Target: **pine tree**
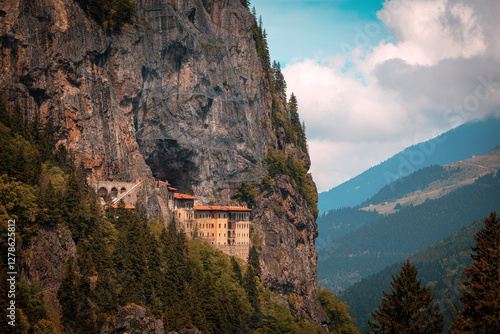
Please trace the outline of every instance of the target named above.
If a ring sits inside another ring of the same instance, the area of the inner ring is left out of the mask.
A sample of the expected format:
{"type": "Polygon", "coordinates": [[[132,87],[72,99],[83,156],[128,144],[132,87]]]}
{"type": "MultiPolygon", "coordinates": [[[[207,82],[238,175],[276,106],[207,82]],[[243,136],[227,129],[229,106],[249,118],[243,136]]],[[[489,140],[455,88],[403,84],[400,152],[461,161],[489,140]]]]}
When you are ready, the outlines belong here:
{"type": "Polygon", "coordinates": [[[168,331],[179,330],[187,326],[190,321],[188,312],[189,308],[187,304],[188,296],[188,292],[187,288],[191,275],[189,257],[186,238],[184,233],[177,231],[174,218],[167,227],[166,232],[162,234],[163,253],[166,261],[165,269],[164,282],[163,297],[162,301],[166,308],[163,318],[165,327],[168,331]]]}
{"type": "Polygon", "coordinates": [[[459,298],[463,305],[463,310],[459,313],[452,326],[450,333],[500,333],[500,220],[496,213],[492,212],[489,217],[484,220],[484,225],[474,237],[476,244],[472,249],[475,254],[472,255],[473,260],[472,267],[464,269],[464,273],[468,280],[461,281],[464,287],[463,296],[459,298]]]}
{"type": "Polygon", "coordinates": [[[75,272],[73,261],[74,263],[73,257],[70,257],[67,261],[66,265],[66,269],[60,286],[57,293],[58,298],[62,308],[62,319],[66,326],[73,326],[75,318],[76,318],[80,299],[79,292],[77,288],[77,275],[75,272]]]}
{"type": "Polygon", "coordinates": [[[38,211],[36,216],[36,220],[38,224],[45,225],[53,225],[62,224],[64,220],[63,215],[63,211],[61,206],[62,198],[59,192],[54,188],[50,180],[45,188],[43,186],[38,198],[38,211]]]}
{"type": "Polygon", "coordinates": [[[27,160],[25,155],[23,146],[20,146],[17,151],[12,163],[11,168],[11,175],[18,180],[26,183],[29,179],[29,172],[27,169],[27,160]]]}
{"type": "Polygon", "coordinates": [[[274,82],[274,89],[285,97],[286,97],[286,82],[284,77],[281,71],[281,66],[279,62],[275,61],[273,61],[272,70],[274,82]]]}
{"type": "Polygon", "coordinates": [[[33,118],[29,124],[28,129],[29,129],[29,133],[33,142],[38,145],[39,144],[41,140],[41,136],[42,124],[40,118],[38,114],[36,114],[33,118]]]}
{"type": "Polygon", "coordinates": [[[242,275],[241,268],[236,259],[233,255],[230,259],[231,263],[232,269],[235,276],[236,280],[239,284],[242,284],[242,275]]]}
{"type": "Polygon", "coordinates": [[[248,265],[245,272],[244,283],[244,287],[247,293],[249,302],[256,310],[260,309],[258,298],[257,281],[257,277],[253,266],[249,265],[248,265]]]}
{"type": "Polygon", "coordinates": [[[298,111],[298,102],[296,97],[294,93],[292,92],[289,100],[288,103],[287,107],[290,113],[291,119],[296,122],[299,120],[298,111]]]}
{"type": "Polygon", "coordinates": [[[251,246],[249,251],[248,258],[248,264],[253,267],[255,275],[256,275],[259,279],[261,275],[261,269],[260,265],[259,256],[257,250],[255,246],[251,246]]]}
{"type": "Polygon", "coordinates": [[[55,131],[53,126],[51,122],[47,122],[44,126],[43,130],[41,134],[41,139],[38,148],[41,156],[41,160],[44,161],[49,160],[52,154],[55,149],[55,134],[54,136],[55,131]]]}
{"type": "Polygon", "coordinates": [[[372,315],[376,322],[368,321],[373,333],[391,333],[395,334],[406,333],[443,333],[443,317],[439,310],[438,306],[434,304],[433,298],[428,287],[421,287],[421,280],[417,280],[417,268],[408,261],[406,261],[398,275],[394,276],[391,282],[391,293],[383,292],[384,296],[379,307],[372,315]]]}
{"type": "Polygon", "coordinates": [[[250,3],[250,1],[248,0],[240,0],[242,5],[246,8],[249,9],[250,3]]]}

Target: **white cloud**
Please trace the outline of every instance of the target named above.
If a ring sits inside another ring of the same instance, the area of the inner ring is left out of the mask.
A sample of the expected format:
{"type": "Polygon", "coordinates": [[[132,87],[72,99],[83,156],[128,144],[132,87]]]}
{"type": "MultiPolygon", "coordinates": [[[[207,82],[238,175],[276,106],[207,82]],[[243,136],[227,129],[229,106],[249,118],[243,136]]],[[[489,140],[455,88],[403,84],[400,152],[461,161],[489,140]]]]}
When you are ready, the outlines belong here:
{"type": "Polygon", "coordinates": [[[328,189],[345,181],[409,145],[424,140],[470,119],[480,117],[500,107],[500,43],[494,34],[500,29],[497,19],[500,15],[500,2],[492,0],[393,0],[385,3],[378,16],[394,33],[397,41],[391,42],[382,41],[377,47],[360,46],[349,57],[348,70],[341,70],[346,63],[346,58],[338,55],[328,59],[305,59],[287,66],[283,71],[287,81],[289,92],[294,92],[298,98],[301,117],[306,123],[312,162],[312,172],[320,191],[328,189]]]}
{"type": "Polygon", "coordinates": [[[321,140],[313,139],[308,141],[309,151],[313,160],[312,171],[314,179],[317,185],[323,187],[318,189],[320,191],[326,190],[345,181],[350,177],[361,173],[369,167],[378,164],[381,160],[385,159],[381,152],[391,155],[395,154],[411,143],[405,142],[370,141],[357,143],[348,141],[342,142],[336,142],[328,140],[323,141],[321,140]]]}
{"type": "Polygon", "coordinates": [[[371,57],[371,64],[380,63],[389,59],[401,59],[410,64],[421,65],[435,65],[438,61],[449,58],[463,57],[467,58],[483,54],[486,49],[485,35],[480,20],[480,16],[472,6],[470,2],[463,2],[444,0],[398,0],[385,3],[383,8],[378,15],[389,28],[393,29],[398,40],[397,44],[380,44],[371,57]]]}

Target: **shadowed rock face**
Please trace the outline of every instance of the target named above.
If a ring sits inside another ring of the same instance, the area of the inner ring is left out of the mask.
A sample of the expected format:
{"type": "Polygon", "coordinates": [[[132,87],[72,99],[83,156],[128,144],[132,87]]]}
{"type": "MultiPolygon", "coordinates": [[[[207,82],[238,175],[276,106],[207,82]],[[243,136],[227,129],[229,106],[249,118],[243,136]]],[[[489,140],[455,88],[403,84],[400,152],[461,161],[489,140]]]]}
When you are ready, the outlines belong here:
{"type": "Polygon", "coordinates": [[[104,330],[105,333],[119,333],[142,334],[164,334],[163,321],[156,319],[152,316],[147,316],[145,308],[135,305],[129,305],[124,307],[118,312],[114,325],[114,331],[109,330],[109,331],[104,330]]]}
{"type": "Polygon", "coordinates": [[[69,230],[61,226],[43,226],[25,247],[27,251],[23,252],[24,260],[22,272],[23,276],[30,280],[40,281],[44,290],[44,297],[50,306],[54,314],[60,315],[61,309],[57,295],[57,291],[62,281],[65,265],[69,258],[76,258],[77,254],[77,248],[69,230]]]}
{"type": "MultiPolygon", "coordinates": [[[[153,175],[167,180],[183,192],[195,194],[202,202],[227,200],[240,185],[229,180],[238,180],[244,171],[253,170],[257,176],[264,170],[261,163],[269,146],[309,162],[307,155],[282,140],[280,132],[273,129],[271,123],[271,97],[252,35],[252,15],[236,0],[136,0],[137,17],[135,26],[125,26],[120,33],[106,33],[89,18],[75,0],[8,0],[0,3],[0,62],[2,69],[0,76],[1,96],[10,108],[19,105],[28,118],[38,114],[43,120],[54,123],[58,140],[68,145],[93,173],[94,179],[122,181],[144,180],[144,186],[139,195],[146,204],[150,215],[157,215],[162,208],[153,188],[153,175]]],[[[263,283],[273,291],[294,296],[298,313],[302,311],[318,323],[327,321],[315,298],[317,257],[314,245],[317,229],[314,218],[304,199],[295,191],[287,177],[283,177],[259,199],[254,210],[256,230],[262,238],[263,283]],[[276,206],[283,208],[282,214],[275,210],[276,206]]]]}

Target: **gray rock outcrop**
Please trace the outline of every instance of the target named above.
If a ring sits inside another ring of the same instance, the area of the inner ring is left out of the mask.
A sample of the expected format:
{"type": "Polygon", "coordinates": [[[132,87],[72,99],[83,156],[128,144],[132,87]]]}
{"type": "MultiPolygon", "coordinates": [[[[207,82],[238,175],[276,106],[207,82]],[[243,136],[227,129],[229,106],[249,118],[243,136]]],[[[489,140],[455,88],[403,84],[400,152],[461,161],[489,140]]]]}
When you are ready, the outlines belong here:
{"type": "MultiPolygon", "coordinates": [[[[53,122],[59,143],[66,143],[92,172],[95,180],[144,181],[139,195],[152,217],[159,214],[163,206],[154,189],[153,175],[188,193],[195,194],[201,202],[224,202],[236,193],[242,179],[251,175],[259,176],[265,170],[262,161],[270,147],[302,159],[309,166],[307,154],[283,142],[271,121],[272,99],[252,34],[253,16],[238,0],[136,0],[137,15],[135,24],[123,27],[119,33],[107,33],[89,17],[76,0],[7,0],[0,3],[0,77],[1,97],[9,107],[20,106],[28,118],[39,115],[43,121],[53,122]]],[[[315,297],[317,256],[314,246],[317,229],[314,217],[306,202],[291,184],[291,180],[284,176],[258,200],[254,209],[255,229],[262,238],[263,283],[268,288],[294,300],[292,307],[296,313],[319,324],[328,321],[315,297]]]]}

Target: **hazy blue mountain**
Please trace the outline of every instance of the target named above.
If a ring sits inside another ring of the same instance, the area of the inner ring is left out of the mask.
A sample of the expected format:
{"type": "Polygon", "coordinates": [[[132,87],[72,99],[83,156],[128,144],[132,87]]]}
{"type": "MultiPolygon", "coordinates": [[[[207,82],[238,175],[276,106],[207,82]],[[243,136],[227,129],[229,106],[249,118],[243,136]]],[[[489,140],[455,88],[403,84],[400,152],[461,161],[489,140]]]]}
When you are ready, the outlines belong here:
{"type": "Polygon", "coordinates": [[[355,231],[363,226],[372,223],[383,216],[375,212],[359,210],[359,208],[354,208],[348,207],[334,210],[331,210],[327,213],[318,217],[317,220],[319,235],[315,243],[316,250],[320,250],[324,247],[329,245],[330,242],[348,233],[355,231]]]}
{"type": "Polygon", "coordinates": [[[423,168],[407,176],[401,178],[384,187],[371,198],[355,207],[349,207],[332,210],[325,214],[320,215],[317,220],[319,235],[316,241],[316,249],[321,252],[324,247],[332,247],[331,243],[341,243],[337,239],[364,226],[372,223],[386,215],[422,204],[429,200],[435,200],[463,187],[474,183],[478,177],[484,176],[500,168],[500,148],[485,154],[444,166],[434,165],[423,168]]]}
{"type": "Polygon", "coordinates": [[[434,200],[427,200],[423,204],[405,209],[393,214],[388,215],[329,242],[319,250],[318,275],[318,280],[324,283],[326,287],[335,290],[343,290],[365,277],[376,273],[387,266],[407,258],[413,254],[439,241],[456,232],[473,221],[500,209],[500,173],[491,173],[477,179],[475,183],[460,188],[444,196],[434,200]]]}
{"type": "Polygon", "coordinates": [[[481,121],[466,123],[431,140],[412,146],[397,154],[382,163],[367,170],[361,174],[342,184],[325,192],[319,193],[319,211],[323,212],[344,207],[353,207],[367,200],[388,184],[400,178],[408,175],[422,168],[434,165],[441,165],[448,164],[469,158],[473,155],[480,155],[489,151],[494,147],[500,144],[500,119],[492,117],[481,121]]]}

